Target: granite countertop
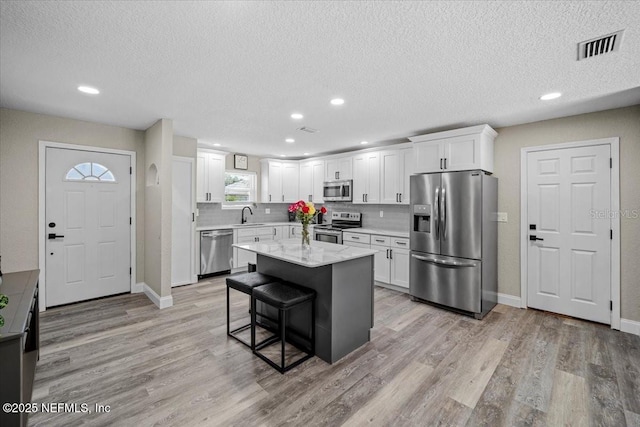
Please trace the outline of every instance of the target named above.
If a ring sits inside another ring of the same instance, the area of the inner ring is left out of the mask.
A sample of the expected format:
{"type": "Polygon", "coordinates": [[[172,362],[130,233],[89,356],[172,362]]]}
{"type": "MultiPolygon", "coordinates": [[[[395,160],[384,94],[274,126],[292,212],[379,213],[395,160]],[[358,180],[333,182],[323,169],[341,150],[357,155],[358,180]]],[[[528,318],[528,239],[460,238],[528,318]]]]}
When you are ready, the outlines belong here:
{"type": "Polygon", "coordinates": [[[312,240],[311,245],[308,251],[303,250],[299,238],[275,241],[243,244],[233,244],[234,247],[243,249],[276,259],[311,268],[328,265],[373,255],[378,251],[368,249],[334,244],[312,240]]]}
{"type": "Polygon", "coordinates": [[[366,234],[373,234],[389,236],[395,237],[408,238],[410,237],[410,232],[406,231],[398,231],[377,229],[363,228],[355,228],[351,229],[345,230],[346,232],[366,234]]]}

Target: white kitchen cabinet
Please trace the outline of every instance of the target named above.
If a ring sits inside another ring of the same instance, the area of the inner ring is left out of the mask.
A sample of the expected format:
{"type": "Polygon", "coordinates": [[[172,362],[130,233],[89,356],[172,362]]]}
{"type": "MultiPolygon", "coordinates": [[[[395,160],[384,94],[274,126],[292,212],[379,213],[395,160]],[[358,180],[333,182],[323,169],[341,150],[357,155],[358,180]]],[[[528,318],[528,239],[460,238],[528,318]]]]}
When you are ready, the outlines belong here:
{"type": "Polygon", "coordinates": [[[412,148],[406,148],[404,149],[380,151],[380,202],[383,204],[409,204],[409,200],[410,176],[413,172],[413,167],[414,161],[412,148]]]}
{"type": "Polygon", "coordinates": [[[298,184],[299,180],[299,166],[298,162],[285,162],[267,159],[261,160],[261,201],[264,203],[291,203],[298,200],[298,196],[299,188],[298,184]]]}
{"type": "Polygon", "coordinates": [[[353,157],[353,204],[380,203],[380,152],[367,152],[358,154],[353,157]]]}
{"type": "MultiPolygon", "coordinates": [[[[297,238],[301,239],[302,233],[302,227],[301,223],[295,223],[288,226],[289,233],[288,234],[288,238],[297,238]]],[[[314,240],[313,235],[314,230],[314,226],[313,225],[309,225],[309,229],[310,237],[311,240],[314,240]]]]}
{"type": "Polygon", "coordinates": [[[311,160],[300,163],[299,184],[300,182],[299,199],[309,201],[315,204],[323,203],[323,185],[325,178],[325,164],[324,160],[311,160]]]}
{"type": "Polygon", "coordinates": [[[378,251],[374,256],[374,269],[375,267],[374,279],[378,282],[392,285],[407,289],[409,288],[409,239],[382,235],[371,235],[371,249],[378,251]]]}
{"type": "Polygon", "coordinates": [[[414,144],[415,156],[415,173],[468,170],[481,169],[492,173],[494,166],[493,156],[494,148],[494,142],[497,132],[487,125],[481,125],[466,128],[413,137],[409,138],[414,144]]]}
{"type": "Polygon", "coordinates": [[[197,150],[196,177],[196,199],[198,203],[221,203],[224,198],[224,185],[225,159],[224,155],[204,150],[197,150]]]}
{"type": "Polygon", "coordinates": [[[351,156],[346,157],[326,159],[326,168],[325,179],[329,181],[330,180],[345,180],[352,179],[352,168],[353,160],[351,156]]]}
{"type": "MultiPolygon", "coordinates": [[[[247,227],[233,230],[234,243],[242,244],[245,243],[254,243],[274,240],[277,233],[277,231],[273,231],[279,227],[264,226],[266,227],[247,227]]],[[[256,263],[256,253],[237,248],[233,248],[233,268],[245,268],[248,263],[256,263]]]]}

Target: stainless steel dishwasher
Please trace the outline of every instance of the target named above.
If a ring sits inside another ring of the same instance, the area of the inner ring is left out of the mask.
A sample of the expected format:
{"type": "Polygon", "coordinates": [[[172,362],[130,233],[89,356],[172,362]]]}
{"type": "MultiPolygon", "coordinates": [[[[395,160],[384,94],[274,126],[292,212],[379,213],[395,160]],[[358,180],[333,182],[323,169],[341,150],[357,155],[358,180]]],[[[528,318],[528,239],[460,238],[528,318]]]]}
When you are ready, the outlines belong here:
{"type": "Polygon", "coordinates": [[[233,230],[229,229],[217,230],[202,231],[200,234],[200,275],[206,275],[219,272],[230,271],[232,267],[232,254],[233,230]]]}

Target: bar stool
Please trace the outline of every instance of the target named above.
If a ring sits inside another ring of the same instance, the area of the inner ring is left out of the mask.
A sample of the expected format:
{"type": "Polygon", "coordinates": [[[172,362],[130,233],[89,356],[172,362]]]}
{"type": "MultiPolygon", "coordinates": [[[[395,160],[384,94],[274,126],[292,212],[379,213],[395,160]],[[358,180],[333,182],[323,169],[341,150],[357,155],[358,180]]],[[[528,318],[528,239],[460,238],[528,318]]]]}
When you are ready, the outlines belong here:
{"type": "Polygon", "coordinates": [[[309,359],[315,355],[315,300],[316,294],[314,290],[281,282],[273,282],[253,289],[251,300],[251,338],[253,353],[283,374],[287,371],[309,359]],[[290,343],[307,354],[289,365],[285,365],[286,322],[287,312],[307,302],[311,302],[311,331],[308,344],[308,349],[302,348],[294,343],[290,343]],[[264,340],[260,344],[255,344],[256,326],[256,301],[261,302],[278,309],[278,325],[279,333],[264,340]],[[259,350],[277,341],[281,341],[281,363],[278,365],[262,354],[259,350]]]}
{"type": "Polygon", "coordinates": [[[253,346],[237,336],[238,333],[251,327],[251,323],[244,325],[233,330],[230,330],[230,288],[248,295],[251,296],[254,289],[265,284],[277,281],[278,279],[271,276],[255,272],[248,273],[242,273],[230,276],[226,279],[227,289],[227,308],[227,335],[237,340],[243,344],[253,349],[253,346]]]}

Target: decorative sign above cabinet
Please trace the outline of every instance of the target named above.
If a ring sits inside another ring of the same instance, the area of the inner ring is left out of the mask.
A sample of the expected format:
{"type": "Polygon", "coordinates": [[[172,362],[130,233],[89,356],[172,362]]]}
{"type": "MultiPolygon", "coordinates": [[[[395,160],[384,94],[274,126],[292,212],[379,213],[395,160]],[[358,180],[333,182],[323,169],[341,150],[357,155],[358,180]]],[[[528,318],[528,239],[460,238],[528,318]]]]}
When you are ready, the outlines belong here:
{"type": "Polygon", "coordinates": [[[248,168],[248,157],[245,155],[235,154],[234,157],[234,168],[237,169],[247,170],[248,168]]]}

